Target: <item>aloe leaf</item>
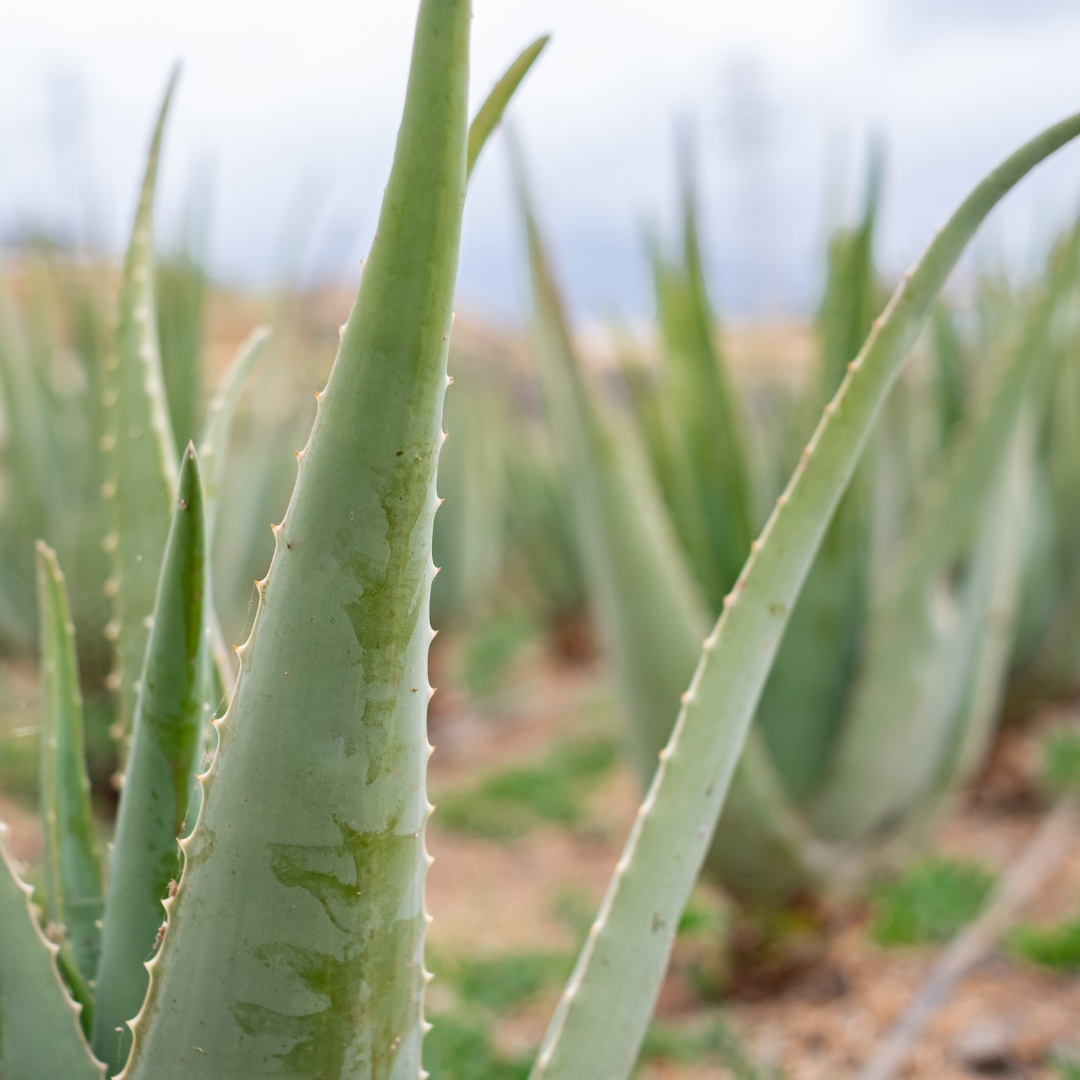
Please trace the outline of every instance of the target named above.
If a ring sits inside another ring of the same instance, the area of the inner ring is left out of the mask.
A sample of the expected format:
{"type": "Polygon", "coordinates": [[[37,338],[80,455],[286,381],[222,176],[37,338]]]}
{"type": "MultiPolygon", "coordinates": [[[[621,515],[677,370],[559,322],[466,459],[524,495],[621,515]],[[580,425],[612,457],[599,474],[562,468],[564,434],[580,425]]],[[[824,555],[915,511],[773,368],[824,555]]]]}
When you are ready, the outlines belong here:
{"type": "Polygon", "coordinates": [[[1046,360],[1055,312],[1073,281],[1080,244],[1080,226],[1064,251],[1056,253],[1060,264],[1043,301],[1032,314],[1024,342],[997,380],[990,398],[960,433],[936,476],[929,481],[910,536],[898,558],[895,572],[871,621],[867,659],[860,676],[827,782],[814,798],[813,817],[823,836],[845,840],[871,835],[902,819],[931,786],[949,741],[957,700],[943,691],[943,682],[954,685],[958,662],[951,644],[965,624],[958,616],[950,572],[969,547],[1003,469],[1026,394],[1046,360]]]}
{"type": "Polygon", "coordinates": [[[42,698],[40,792],[45,845],[46,902],[49,921],[57,926],[71,948],[76,967],[85,981],[94,980],[100,949],[99,921],[104,907],[102,872],[90,805],[90,787],[85,765],[82,706],[74,633],[63,576],[53,551],[39,540],[37,547],[37,565],[41,650],[42,698]]]}
{"type": "Polygon", "coordinates": [[[663,339],[664,368],[673,414],[678,417],[688,471],[694,483],[707,534],[708,550],[687,549],[711,609],[719,612],[725,593],[730,589],[749,550],[752,534],[750,481],[743,422],[730,381],[717,349],[712,312],[707,295],[698,236],[697,209],[691,165],[686,154],[681,157],[683,232],[683,265],[674,266],[655,256],[653,262],[658,312],[663,339]]]}
{"type": "Polygon", "coordinates": [[[188,237],[189,248],[161,261],[156,268],[155,292],[164,398],[167,402],[177,455],[181,454],[189,441],[196,437],[197,415],[201,406],[201,350],[209,279],[193,256],[188,237]]]}
{"type": "Polygon", "coordinates": [[[183,836],[208,717],[204,681],[207,674],[206,541],[202,487],[194,449],[189,445],[182,462],[173,518],[162,564],[134,724],[133,738],[122,792],[110,869],[110,885],[103,927],[101,964],[97,976],[93,1044],[96,1055],[115,1073],[124,1063],[132,1040],[126,1022],[135,1015],[144,999],[149,979],[144,963],[153,955],[164,914],[162,903],[182,872],[177,840],[183,836]]]}
{"type": "Polygon", "coordinates": [[[965,412],[965,383],[963,350],[952,314],[945,302],[939,302],[934,311],[931,322],[932,336],[933,380],[943,447],[965,412]]]}
{"type": "Polygon", "coordinates": [[[111,353],[106,360],[104,400],[107,410],[105,445],[109,459],[109,477],[102,490],[110,502],[110,531],[103,543],[112,556],[112,575],[106,587],[113,597],[113,618],[106,630],[116,646],[116,665],[109,681],[119,692],[118,733],[129,738],[137,696],[136,685],[148,635],[147,621],[152,612],[159,571],[171,520],[171,505],[177,478],[177,457],[165,398],[155,313],[153,223],[153,198],[164,126],[178,74],[172,74],[157,119],[120,284],[117,327],[111,353]]]}
{"type": "MultiPolygon", "coordinates": [[[[959,705],[950,724],[952,745],[921,815],[925,820],[938,811],[942,801],[970,779],[985,761],[1002,701],[1015,629],[1024,527],[1031,496],[1034,442],[1029,402],[1018,423],[999,486],[990,501],[987,515],[981,524],[977,548],[971,560],[962,635],[958,635],[957,661],[948,678],[960,682],[959,705]]],[[[953,696],[946,684],[944,696],[953,696]]]]}
{"type": "Polygon", "coordinates": [[[522,51],[496,83],[478,110],[469,128],[467,152],[467,177],[470,177],[478,158],[490,136],[501,121],[506,108],[517,89],[550,39],[550,35],[543,35],[522,51]]]}
{"type": "Polygon", "coordinates": [[[182,845],[186,862],[161,948],[151,963],[150,991],[134,1024],[134,1045],[125,1078],[312,1076],[414,1076],[419,1073],[422,1029],[426,793],[428,601],[433,572],[430,550],[447,351],[466,177],[468,42],[471,12],[466,0],[423,0],[420,6],[404,114],[376,235],[282,525],[251,635],[241,649],[241,673],[227,713],[217,724],[219,747],[203,782],[203,806],[194,832],[182,845]]]}
{"type": "Polygon", "coordinates": [[[880,410],[947,277],[981,221],[1002,196],[1035,165],[1080,132],[1080,114],[1050,128],[1004,162],[973,190],[897,289],[859,355],[855,358],[753,551],[703,652],[667,747],[571,979],[556,1010],[533,1071],[533,1078],[575,1076],[620,1080],[630,1074],[661,982],[680,915],[699,871],[789,612],[880,410]]]}
{"type": "Polygon", "coordinates": [[[208,408],[198,448],[205,502],[204,515],[208,543],[212,546],[215,530],[217,504],[223,482],[230,435],[236,408],[243,387],[252,368],[271,336],[269,326],[260,326],[252,330],[243,341],[223,375],[208,408]]]}
{"type": "Polygon", "coordinates": [[[93,1059],[79,1025],[79,1007],[68,997],[56,966],[57,947],[49,942],[40,931],[30,900],[33,890],[21,881],[10,859],[6,844],[7,826],[0,821],[0,953],[0,1075],[13,1080],[35,1080],[46,1077],[67,1080],[104,1080],[104,1067],[93,1059]]]}
{"type": "MultiPolygon", "coordinates": [[[[615,434],[592,392],[577,360],[531,207],[522,167],[515,154],[515,173],[527,235],[534,293],[536,350],[544,391],[572,496],[589,583],[607,646],[618,670],[636,760],[646,784],[654,772],[658,754],[670,736],[679,694],[691,676],[709,620],[705,606],[689,575],[644,465],[635,461],[635,447],[627,432],[615,434]]],[[[730,887],[743,894],[776,897],[804,890],[826,873],[827,855],[811,842],[786,799],[756,732],[738,770],[709,864],[730,887]]]]}
{"type": "MultiPolygon", "coordinates": [[[[860,643],[868,612],[874,513],[872,494],[885,462],[872,449],[864,457],[835,513],[792,612],[755,716],[772,761],[792,799],[803,801],[820,780],[832,752],[856,672],[860,643]]],[[[808,427],[816,422],[825,403],[834,395],[850,362],[870,331],[877,297],[873,248],[882,179],[882,158],[879,148],[872,145],[863,216],[858,227],[836,229],[828,244],[826,289],[817,321],[818,349],[815,366],[800,409],[808,427]]]]}

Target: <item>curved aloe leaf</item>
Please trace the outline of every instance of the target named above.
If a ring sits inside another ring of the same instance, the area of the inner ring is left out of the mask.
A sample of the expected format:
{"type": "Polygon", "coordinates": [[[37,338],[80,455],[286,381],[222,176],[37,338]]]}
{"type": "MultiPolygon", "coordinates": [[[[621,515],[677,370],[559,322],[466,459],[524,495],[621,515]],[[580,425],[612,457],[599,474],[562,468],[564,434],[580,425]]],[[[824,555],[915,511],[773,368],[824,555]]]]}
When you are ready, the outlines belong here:
{"type": "Polygon", "coordinates": [[[405,111],[375,240],[317,416],[267,577],[260,585],[260,605],[253,632],[241,649],[241,673],[227,714],[218,724],[219,742],[195,831],[183,844],[185,867],[176,898],[167,902],[168,930],[151,967],[151,988],[138,1017],[126,1078],[261,1077],[272,1075],[385,1078],[419,1074],[422,1027],[426,793],[428,602],[433,571],[430,549],[447,350],[466,176],[468,42],[471,12],[468,0],[423,0],[420,6],[405,111]]]}
{"type": "MultiPolygon", "coordinates": [[[[692,675],[709,618],[689,576],[643,464],[634,462],[634,445],[625,432],[615,437],[588,385],[574,351],[531,208],[520,162],[515,158],[515,170],[527,235],[534,293],[536,350],[545,395],[571,490],[590,586],[609,652],[617,665],[639,770],[647,782],[655,770],[656,757],[671,733],[678,697],[692,675]]],[[[755,732],[740,764],[709,863],[734,890],[757,896],[789,895],[820,879],[828,865],[828,853],[812,843],[787,801],[755,732]]]]}
{"type": "MultiPolygon", "coordinates": [[[[270,327],[262,326],[252,330],[241,344],[225,372],[209,405],[199,446],[199,459],[202,463],[205,528],[208,554],[213,554],[217,525],[217,507],[223,483],[232,422],[241,391],[252,368],[271,336],[270,327]]],[[[224,636],[212,600],[212,574],[207,574],[207,615],[211,639],[213,666],[209,700],[214,703],[221,702],[231,691],[235,676],[234,665],[230,650],[226,648],[224,636]]]]}
{"type": "Polygon", "coordinates": [[[848,370],[736,584],[717,626],[708,638],[672,735],[571,979],[552,1020],[532,1077],[589,1077],[622,1080],[633,1066],[659,988],[681,912],[702,864],[784,625],[881,407],[944,282],[979,224],[999,199],[1039,162],[1080,132],[1080,114],[1050,128],[1000,165],[968,196],[894,294],[872,334],[848,370]]]}
{"type": "MultiPolygon", "coordinates": [[[[871,495],[883,461],[871,448],[864,456],[834,515],[794,607],[755,716],[772,761],[790,797],[802,801],[818,783],[830,757],[856,672],[860,642],[868,613],[874,515],[871,495]]],[[[883,171],[880,147],[872,144],[862,220],[856,228],[837,228],[828,244],[825,294],[817,320],[818,354],[801,406],[803,421],[811,431],[827,401],[835,394],[851,361],[868,334],[879,306],[873,251],[883,171]]]]}
{"type": "Polygon", "coordinates": [[[543,35],[522,51],[496,83],[478,110],[469,128],[467,151],[467,177],[471,177],[476,162],[488,139],[500,122],[507,106],[513,95],[550,39],[550,35],[543,35]]]}
{"type": "Polygon", "coordinates": [[[269,326],[260,326],[252,330],[243,341],[222,377],[208,408],[198,448],[205,502],[204,517],[208,545],[212,547],[217,515],[217,504],[223,481],[232,422],[242,389],[252,368],[271,336],[269,326]]]}
{"type": "MultiPolygon", "coordinates": [[[[82,706],[74,633],[63,576],[53,551],[40,541],[36,544],[41,648],[42,699],[40,793],[45,845],[46,904],[48,919],[60,929],[82,983],[93,981],[96,974],[100,948],[100,920],[104,905],[102,872],[90,805],[90,787],[85,765],[82,706]]],[[[80,1000],[86,999],[85,991],[79,992],[80,1000]]]]}
{"type": "Polygon", "coordinates": [[[136,1014],[145,996],[149,978],[144,964],[153,954],[164,915],[162,903],[182,871],[177,840],[183,835],[207,722],[204,681],[207,675],[206,588],[206,543],[200,475],[193,448],[189,446],[182,463],[174,513],[161,570],[113,848],[108,899],[104,920],[101,964],[97,977],[93,1043],[96,1055],[115,1073],[123,1065],[132,1041],[126,1023],[136,1014]]]}
{"type": "Polygon", "coordinates": [[[146,623],[152,612],[159,570],[171,519],[171,505],[177,478],[177,458],[165,396],[155,315],[153,221],[153,198],[164,127],[178,75],[175,71],[169,82],[156,123],[120,285],[117,327],[111,353],[106,359],[104,402],[107,408],[105,445],[109,460],[109,477],[102,490],[110,502],[110,532],[102,543],[112,555],[112,575],[106,586],[113,598],[113,616],[106,633],[116,644],[116,666],[109,682],[119,691],[118,733],[129,738],[137,697],[137,682],[148,635],[146,623]]]}
{"type": "Polygon", "coordinates": [[[93,1059],[79,1026],[79,1009],[67,995],[56,966],[57,947],[49,943],[40,930],[29,899],[33,891],[20,880],[6,850],[7,825],[0,823],[0,956],[0,1074],[10,1080],[35,1080],[46,1077],[67,1080],[103,1080],[105,1068],[93,1059]]]}
{"type": "Polygon", "coordinates": [[[952,733],[951,722],[958,707],[956,674],[966,669],[955,652],[961,645],[966,619],[945,609],[954,604],[949,576],[957,559],[964,555],[1001,479],[1027,390],[1047,357],[1049,334],[1058,305],[1073,283],[1080,246],[1080,225],[1064,251],[1056,253],[1059,264],[1043,302],[1034,311],[1023,343],[996,382],[991,398],[958,435],[937,476],[930,479],[910,537],[898,559],[898,567],[871,622],[867,659],[853,694],[852,704],[825,787],[815,795],[812,813],[818,830],[830,838],[846,840],[873,835],[900,821],[933,784],[952,733]],[[955,687],[952,695],[944,692],[945,685],[955,687]]]}

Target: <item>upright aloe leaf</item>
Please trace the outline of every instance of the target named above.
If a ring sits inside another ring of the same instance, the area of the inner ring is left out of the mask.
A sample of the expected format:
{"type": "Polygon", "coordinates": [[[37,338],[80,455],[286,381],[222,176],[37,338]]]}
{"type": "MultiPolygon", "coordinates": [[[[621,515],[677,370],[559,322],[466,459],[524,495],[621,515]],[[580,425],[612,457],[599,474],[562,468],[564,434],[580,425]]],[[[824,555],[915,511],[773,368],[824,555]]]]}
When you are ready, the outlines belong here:
{"type": "Polygon", "coordinates": [[[523,50],[497,82],[477,112],[469,128],[467,151],[467,179],[471,175],[480,154],[490,136],[500,122],[510,100],[550,39],[550,35],[543,35],[523,50]]]}
{"type": "Polygon", "coordinates": [[[56,966],[57,947],[49,943],[39,929],[30,901],[33,890],[20,881],[6,849],[7,826],[0,822],[0,1007],[0,1075],[10,1080],[35,1080],[49,1078],[68,1080],[104,1080],[104,1067],[94,1060],[79,1026],[78,1009],[67,995],[56,966]]]}
{"type": "Polygon", "coordinates": [[[963,351],[952,313],[944,302],[939,302],[934,311],[931,322],[932,331],[933,379],[943,446],[965,413],[965,380],[963,351]]]}
{"type": "Polygon", "coordinates": [[[251,331],[241,344],[225,372],[209,405],[198,449],[205,500],[204,513],[208,543],[212,545],[215,529],[217,504],[223,482],[230,434],[237,404],[243,387],[252,368],[271,336],[270,327],[260,326],[251,331]]]}
{"type": "Polygon", "coordinates": [[[195,259],[189,238],[188,247],[170,258],[164,259],[156,268],[156,284],[157,315],[163,383],[177,455],[181,454],[188,442],[196,437],[197,417],[201,407],[201,354],[208,286],[207,275],[195,259]]]}
{"type": "Polygon", "coordinates": [[[53,551],[38,541],[37,556],[41,650],[42,698],[40,790],[45,846],[46,905],[48,918],[65,938],[60,960],[82,1000],[90,1002],[84,986],[96,976],[100,947],[100,921],[104,905],[102,872],[90,805],[90,787],[85,765],[82,706],[74,633],[63,576],[53,551]]]}
{"type": "Polygon", "coordinates": [[[123,1075],[134,1080],[227,1076],[234,1080],[280,1075],[386,1078],[419,1074],[422,1029],[426,793],[428,602],[433,571],[430,550],[447,351],[466,175],[468,45],[471,13],[468,0],[423,0],[420,6],[405,110],[378,230],[282,524],[251,637],[241,648],[241,672],[207,776],[198,824],[182,845],[186,864],[176,897],[167,902],[168,930],[151,967],[150,991],[134,1025],[134,1049],[123,1075]]]}
{"type": "Polygon", "coordinates": [[[207,676],[206,542],[202,488],[194,449],[189,445],[183,459],[171,528],[162,564],[134,724],[133,736],[115,835],[103,932],[101,965],[97,977],[93,1041],[95,1052],[115,1074],[122,1066],[132,1043],[127,1023],[141,1007],[149,980],[145,964],[153,953],[164,914],[162,904],[182,872],[177,842],[184,832],[208,719],[204,683],[207,676]]]}
{"type": "Polygon", "coordinates": [[[674,414],[678,417],[687,468],[694,484],[708,539],[707,551],[688,550],[711,609],[719,612],[725,593],[730,589],[749,550],[752,533],[750,480],[742,416],[716,346],[714,320],[707,294],[698,235],[697,207],[691,165],[685,157],[682,163],[683,265],[672,265],[657,257],[653,257],[658,311],[662,333],[665,376],[674,414]]]}
{"type": "Polygon", "coordinates": [[[553,1018],[532,1075],[617,1080],[628,1076],[638,1053],[684,905],[700,869],[788,615],[886,397],[918,335],[947,276],[985,215],[1012,186],[1045,157],[1080,133],[1079,114],[1047,130],[999,166],[965,200],[897,290],[860,353],[849,368],[735,586],[714,631],[708,637],[677,722],[585,946],[553,1018]]]}
{"type": "Polygon", "coordinates": [[[177,477],[177,457],[165,398],[155,313],[153,223],[153,198],[164,126],[176,80],[176,73],[169,82],[154,131],[131,238],[120,283],[117,325],[111,353],[106,360],[104,400],[108,412],[105,444],[109,458],[109,477],[102,491],[110,501],[111,529],[103,544],[112,554],[112,575],[106,586],[114,602],[114,616],[106,630],[116,645],[116,666],[110,680],[119,693],[119,732],[129,737],[137,695],[136,684],[144,654],[160,566],[171,519],[171,505],[177,477]]]}

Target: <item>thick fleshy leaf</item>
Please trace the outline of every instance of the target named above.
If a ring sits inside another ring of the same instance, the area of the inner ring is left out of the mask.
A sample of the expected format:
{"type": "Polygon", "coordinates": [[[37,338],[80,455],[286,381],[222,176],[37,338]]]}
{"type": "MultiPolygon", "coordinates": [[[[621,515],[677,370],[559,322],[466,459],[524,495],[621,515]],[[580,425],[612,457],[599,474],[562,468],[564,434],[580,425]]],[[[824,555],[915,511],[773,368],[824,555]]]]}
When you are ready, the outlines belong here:
{"type": "Polygon", "coordinates": [[[100,921],[104,905],[102,871],[90,803],[90,788],[85,761],[82,706],[74,632],[63,576],[53,551],[40,541],[37,546],[42,692],[40,794],[45,843],[46,907],[49,921],[60,930],[83,982],[91,982],[96,974],[100,949],[100,921]]]}
{"type": "Polygon", "coordinates": [[[29,900],[33,891],[21,881],[8,854],[6,844],[7,826],[0,822],[0,957],[0,1074],[8,1080],[103,1080],[105,1068],[94,1060],[80,1028],[78,1008],[67,995],[56,966],[57,947],[49,943],[40,930],[29,900]]]}
{"type": "Polygon", "coordinates": [[[153,199],[165,121],[178,75],[172,74],[157,119],[120,285],[116,334],[105,366],[106,446],[109,459],[109,478],[102,489],[110,504],[110,531],[102,543],[112,556],[112,575],[106,587],[113,598],[113,618],[106,630],[116,646],[116,664],[110,680],[119,692],[118,734],[126,740],[130,736],[137,695],[137,683],[145,650],[158,576],[171,519],[171,505],[177,478],[177,456],[166,402],[155,313],[153,218],[153,199]]]}
{"type": "Polygon", "coordinates": [[[134,1049],[123,1076],[140,1080],[205,1077],[260,1080],[268,1075],[414,1077],[419,1073],[422,1029],[426,793],[428,602],[433,571],[430,550],[447,351],[466,177],[468,44],[471,16],[469,0],[421,0],[403,119],[377,233],[297,477],[249,639],[240,649],[241,673],[226,716],[217,723],[219,741],[195,830],[183,844],[185,864],[177,895],[167,902],[168,930],[151,967],[150,991],[134,1025],[134,1049]]]}
{"type": "Polygon", "coordinates": [[[177,840],[183,836],[209,716],[204,683],[208,673],[208,633],[206,623],[206,543],[200,475],[193,448],[189,445],[182,463],[174,512],[161,570],[113,846],[107,906],[104,919],[101,963],[97,976],[93,1042],[95,1053],[116,1073],[122,1066],[132,1043],[127,1021],[135,1016],[145,996],[149,978],[144,964],[154,952],[164,915],[162,904],[182,872],[177,840]]]}

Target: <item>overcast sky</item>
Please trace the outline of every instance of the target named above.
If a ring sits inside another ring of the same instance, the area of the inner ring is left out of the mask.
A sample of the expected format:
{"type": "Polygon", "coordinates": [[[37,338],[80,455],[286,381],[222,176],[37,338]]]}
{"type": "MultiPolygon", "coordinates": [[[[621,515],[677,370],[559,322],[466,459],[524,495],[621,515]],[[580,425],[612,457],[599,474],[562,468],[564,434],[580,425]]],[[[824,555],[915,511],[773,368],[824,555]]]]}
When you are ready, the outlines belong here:
{"type": "MultiPolygon", "coordinates": [[[[673,126],[678,120],[696,127],[708,248],[719,307],[738,315],[805,309],[815,302],[825,221],[857,206],[868,135],[884,137],[888,163],[880,258],[889,271],[903,270],[978,176],[1040,128],[1080,108],[1080,4],[1064,0],[509,0],[474,0],[473,100],[479,100],[512,56],[538,33],[552,32],[552,43],[511,111],[532,167],[535,188],[573,304],[582,317],[650,312],[639,239],[644,221],[670,222],[673,206],[673,126]]],[[[355,280],[373,230],[404,91],[416,0],[186,0],[181,4],[159,0],[8,0],[0,48],[0,234],[10,237],[35,225],[78,233],[89,214],[99,241],[118,247],[128,226],[152,114],[172,61],[182,58],[184,69],[164,163],[159,219],[161,245],[176,237],[192,191],[213,191],[208,262],[221,280],[258,286],[285,276],[355,280]]],[[[459,290],[461,305],[510,318],[524,307],[521,262],[502,145],[489,145],[470,192],[459,290]]],[[[1080,151],[1067,151],[1027,182],[989,226],[981,252],[1029,266],[1051,231],[1080,203],[1080,151]]]]}

